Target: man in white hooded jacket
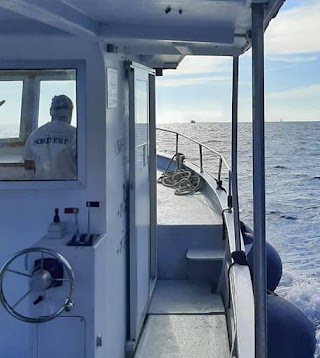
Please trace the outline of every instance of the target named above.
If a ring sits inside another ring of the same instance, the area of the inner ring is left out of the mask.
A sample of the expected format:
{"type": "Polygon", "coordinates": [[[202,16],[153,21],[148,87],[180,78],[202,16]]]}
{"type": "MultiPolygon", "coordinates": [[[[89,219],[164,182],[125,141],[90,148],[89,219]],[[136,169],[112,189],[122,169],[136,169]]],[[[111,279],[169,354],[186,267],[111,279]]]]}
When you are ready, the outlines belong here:
{"type": "Polygon", "coordinates": [[[73,104],[70,98],[64,95],[53,96],[50,111],[51,121],[33,131],[26,142],[24,156],[24,166],[26,170],[33,170],[35,179],[40,180],[71,180],[76,179],[77,172],[76,159],[76,128],[70,125],[73,108],[73,104]]]}

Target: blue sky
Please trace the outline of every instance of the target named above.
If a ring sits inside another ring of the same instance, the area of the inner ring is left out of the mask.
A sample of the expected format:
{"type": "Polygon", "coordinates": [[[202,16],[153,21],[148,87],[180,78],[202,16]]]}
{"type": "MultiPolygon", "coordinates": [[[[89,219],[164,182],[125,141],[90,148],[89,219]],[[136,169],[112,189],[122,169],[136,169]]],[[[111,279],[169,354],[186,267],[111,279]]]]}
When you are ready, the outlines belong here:
{"type": "MultiPolygon", "coordinates": [[[[287,0],[276,18],[271,22],[265,34],[265,96],[266,106],[265,117],[266,121],[320,121],[320,0],[287,0]]],[[[223,57],[186,57],[176,71],[171,70],[165,71],[163,78],[157,77],[157,119],[158,123],[173,122],[189,122],[193,119],[199,122],[231,122],[231,93],[232,59],[223,57]]],[[[251,121],[251,51],[240,57],[239,108],[239,121],[251,121]]]]}

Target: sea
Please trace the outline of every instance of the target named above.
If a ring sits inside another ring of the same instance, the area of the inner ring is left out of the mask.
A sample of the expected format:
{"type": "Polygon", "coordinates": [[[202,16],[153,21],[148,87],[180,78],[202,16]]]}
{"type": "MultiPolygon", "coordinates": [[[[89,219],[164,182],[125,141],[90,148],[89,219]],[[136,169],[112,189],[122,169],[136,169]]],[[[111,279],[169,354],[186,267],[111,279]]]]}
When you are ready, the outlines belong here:
{"type": "MultiPolygon", "coordinates": [[[[281,256],[283,267],[283,274],[276,292],[293,303],[301,309],[313,323],[315,328],[317,341],[317,349],[315,357],[320,357],[320,122],[266,122],[265,127],[265,170],[266,192],[266,240],[271,243],[281,256]]],[[[240,219],[253,229],[252,164],[252,123],[239,123],[238,134],[238,175],[240,219]]],[[[231,123],[184,123],[182,124],[159,124],[158,127],[178,132],[198,141],[221,153],[231,165],[231,123]]],[[[157,137],[157,149],[168,154],[175,152],[176,139],[174,134],[158,132],[157,137]]],[[[181,138],[179,138],[179,152],[184,153],[187,159],[199,164],[199,146],[181,138]]],[[[203,161],[204,169],[216,175],[219,158],[204,150],[203,155],[203,161]]]]}

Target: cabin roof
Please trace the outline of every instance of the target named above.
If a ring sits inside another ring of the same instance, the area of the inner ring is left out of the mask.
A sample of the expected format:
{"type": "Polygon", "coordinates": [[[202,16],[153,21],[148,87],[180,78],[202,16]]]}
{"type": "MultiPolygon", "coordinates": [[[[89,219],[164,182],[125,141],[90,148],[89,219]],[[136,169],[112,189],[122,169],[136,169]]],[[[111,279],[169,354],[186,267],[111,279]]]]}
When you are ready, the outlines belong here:
{"type": "Polygon", "coordinates": [[[117,51],[137,56],[140,61],[153,68],[176,68],[185,55],[211,55],[234,56],[239,55],[250,48],[251,12],[251,3],[266,3],[265,20],[265,28],[286,0],[127,0],[0,0],[0,30],[2,35],[14,35],[25,34],[47,36],[59,34],[63,35],[68,34],[92,41],[99,42],[108,47],[109,51],[117,51]]]}

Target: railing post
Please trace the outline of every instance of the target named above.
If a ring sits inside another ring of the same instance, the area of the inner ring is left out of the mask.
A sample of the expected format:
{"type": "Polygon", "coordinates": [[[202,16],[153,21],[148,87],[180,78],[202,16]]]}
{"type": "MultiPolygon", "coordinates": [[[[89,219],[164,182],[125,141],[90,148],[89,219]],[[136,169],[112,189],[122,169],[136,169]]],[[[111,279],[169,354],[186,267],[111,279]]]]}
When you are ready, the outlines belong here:
{"type": "Polygon", "coordinates": [[[146,144],[143,144],[143,164],[145,167],[146,163],[146,144]]]}
{"type": "Polygon", "coordinates": [[[180,134],[176,133],[176,156],[179,152],[179,142],[178,144],[179,139],[179,135],[180,134]]]}
{"type": "Polygon", "coordinates": [[[203,163],[202,150],[202,146],[203,145],[199,144],[200,158],[200,172],[203,173],[203,163]]]}
{"type": "Polygon", "coordinates": [[[223,158],[219,157],[219,167],[218,172],[217,187],[220,188],[221,188],[222,184],[221,178],[222,164],[222,159],[223,158]]]}
{"type": "Polygon", "coordinates": [[[230,169],[229,171],[228,190],[227,201],[228,211],[231,212],[232,210],[233,204],[232,187],[232,173],[230,169]]]}

